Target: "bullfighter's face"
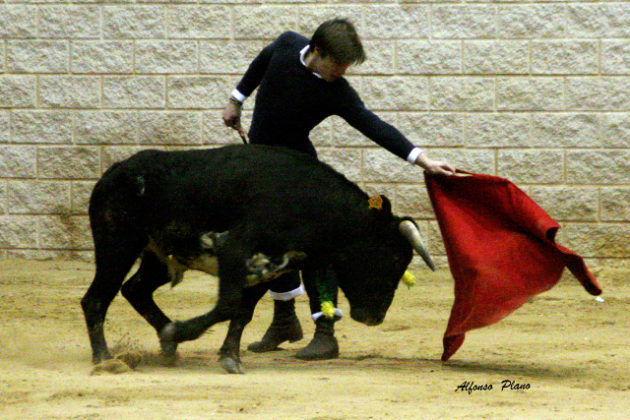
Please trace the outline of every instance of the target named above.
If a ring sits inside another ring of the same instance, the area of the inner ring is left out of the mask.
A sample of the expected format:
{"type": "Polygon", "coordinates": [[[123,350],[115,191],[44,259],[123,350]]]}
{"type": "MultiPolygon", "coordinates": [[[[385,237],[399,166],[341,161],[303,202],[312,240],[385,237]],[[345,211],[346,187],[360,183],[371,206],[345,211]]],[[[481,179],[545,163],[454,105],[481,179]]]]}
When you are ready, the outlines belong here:
{"type": "Polygon", "coordinates": [[[339,63],[333,59],[330,55],[322,56],[317,48],[316,48],[312,56],[312,58],[307,65],[308,68],[317,73],[327,82],[333,82],[344,75],[350,66],[350,64],[345,64],[339,63]]]}

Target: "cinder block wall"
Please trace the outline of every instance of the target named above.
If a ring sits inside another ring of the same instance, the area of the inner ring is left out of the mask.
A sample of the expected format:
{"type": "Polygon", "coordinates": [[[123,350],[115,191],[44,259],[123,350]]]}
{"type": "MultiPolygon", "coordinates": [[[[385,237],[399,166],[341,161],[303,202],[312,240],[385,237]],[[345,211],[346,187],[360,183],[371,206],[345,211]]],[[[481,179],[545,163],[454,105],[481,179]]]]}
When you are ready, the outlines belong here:
{"type": "MultiPolygon", "coordinates": [[[[91,186],[111,163],[144,148],[184,148],[211,147],[240,141],[236,134],[222,126],[220,114],[228,96],[249,63],[263,46],[286,29],[309,34],[325,19],[342,15],[354,20],[368,52],[368,61],[348,76],[370,108],[436,157],[446,158],[462,169],[507,177],[525,190],[564,226],[558,240],[588,258],[591,265],[630,265],[630,2],[555,1],[314,1],[282,0],[266,2],[225,0],[179,1],[119,1],[5,0],[0,2],[0,257],[15,256],[38,258],[62,255],[90,258],[91,242],[86,213],[91,186]]],[[[421,224],[439,261],[445,259],[420,171],[370,143],[338,118],[331,118],[316,129],[312,136],[322,158],[373,193],[385,193],[394,201],[397,212],[415,217],[421,224]]],[[[244,107],[251,114],[252,99],[244,107]]]]}

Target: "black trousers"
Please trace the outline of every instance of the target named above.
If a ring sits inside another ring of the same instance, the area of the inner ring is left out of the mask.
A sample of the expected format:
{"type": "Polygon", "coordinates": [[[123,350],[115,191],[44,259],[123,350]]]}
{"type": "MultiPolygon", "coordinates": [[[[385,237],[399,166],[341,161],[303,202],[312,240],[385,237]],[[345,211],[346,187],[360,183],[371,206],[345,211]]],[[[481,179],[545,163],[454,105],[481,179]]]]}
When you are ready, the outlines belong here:
{"type": "MultiPolygon", "coordinates": [[[[337,307],[337,291],[338,285],[336,277],[333,270],[329,268],[321,268],[323,269],[305,270],[301,271],[303,283],[309,298],[309,302],[311,313],[316,313],[321,311],[320,295],[317,285],[319,283],[329,285],[332,297],[333,304],[337,307]]],[[[270,290],[276,293],[282,293],[294,290],[299,287],[301,282],[299,272],[295,271],[280,276],[271,283],[270,290]]]]}

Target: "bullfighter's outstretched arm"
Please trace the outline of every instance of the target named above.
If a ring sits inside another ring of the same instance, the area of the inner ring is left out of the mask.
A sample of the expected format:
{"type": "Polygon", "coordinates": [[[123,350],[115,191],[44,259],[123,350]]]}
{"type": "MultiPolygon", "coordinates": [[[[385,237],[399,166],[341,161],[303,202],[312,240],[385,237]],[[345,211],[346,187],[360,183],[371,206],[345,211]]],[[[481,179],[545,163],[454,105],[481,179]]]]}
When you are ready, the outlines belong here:
{"type": "Polygon", "coordinates": [[[338,102],[338,107],[337,114],[343,118],[352,126],[358,130],[367,137],[390,152],[398,156],[422,167],[430,173],[435,174],[451,175],[455,172],[454,168],[447,163],[430,159],[422,149],[416,147],[397,129],[388,123],[384,121],[374,113],[365,107],[357,92],[347,83],[344,90],[343,100],[338,102]]]}

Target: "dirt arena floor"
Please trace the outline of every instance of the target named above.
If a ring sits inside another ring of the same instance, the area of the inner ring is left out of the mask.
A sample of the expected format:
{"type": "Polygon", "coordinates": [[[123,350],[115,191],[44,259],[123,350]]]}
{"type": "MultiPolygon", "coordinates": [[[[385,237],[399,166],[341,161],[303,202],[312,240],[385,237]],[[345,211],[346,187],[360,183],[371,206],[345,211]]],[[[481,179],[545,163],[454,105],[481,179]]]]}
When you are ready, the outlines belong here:
{"type": "MultiPolygon", "coordinates": [[[[534,299],[498,324],[469,333],[463,346],[447,364],[440,361],[441,341],[452,302],[452,282],[449,272],[418,273],[418,285],[410,290],[402,285],[383,325],[368,328],[346,317],[336,325],[342,356],[333,361],[303,362],[291,356],[309,340],[287,345],[281,351],[259,354],[243,351],[244,375],[226,375],[217,363],[217,353],[227,326],[218,324],[198,340],[180,345],[180,362],[173,368],[159,364],[157,337],[119,294],[109,310],[106,333],[110,346],[119,351],[136,351],[144,357],[135,370],[119,374],[108,373],[92,374],[89,345],[79,301],[92,279],[93,265],[83,262],[0,260],[0,419],[315,419],[630,419],[630,270],[598,270],[599,280],[604,289],[604,303],[587,294],[574,279],[566,275],[554,289],[534,299]]],[[[165,287],[157,291],[157,301],[173,319],[184,319],[205,312],[215,303],[216,278],[190,272],[183,283],[175,288],[165,287]]],[[[244,335],[242,348],[262,335],[272,316],[271,300],[265,296],[244,335]]],[[[308,338],[313,332],[313,323],[308,320],[307,297],[298,298],[298,311],[308,338]]],[[[341,308],[347,311],[347,302],[341,301],[341,308]]]]}

